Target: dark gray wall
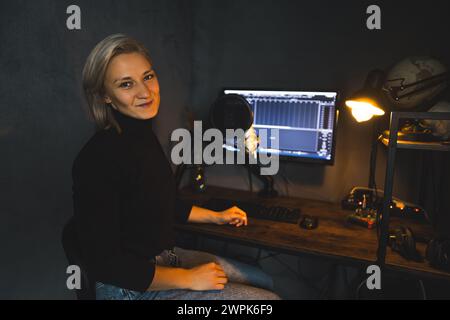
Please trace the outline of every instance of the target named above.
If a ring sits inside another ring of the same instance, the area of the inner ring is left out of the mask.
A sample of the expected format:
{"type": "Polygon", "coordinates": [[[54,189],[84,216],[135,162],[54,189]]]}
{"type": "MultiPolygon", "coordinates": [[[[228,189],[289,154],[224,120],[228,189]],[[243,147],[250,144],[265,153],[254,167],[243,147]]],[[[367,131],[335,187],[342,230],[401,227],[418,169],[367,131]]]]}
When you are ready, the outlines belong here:
{"type": "MultiPolygon", "coordinates": [[[[94,45],[109,34],[123,32],[140,39],[150,50],[161,82],[162,103],[156,126],[157,132],[167,151],[169,134],[174,129],[185,124],[185,106],[195,112],[198,118],[204,118],[220,87],[231,86],[290,88],[337,88],[345,94],[358,88],[368,71],[374,67],[386,68],[407,55],[433,54],[449,62],[450,45],[447,39],[448,13],[442,0],[417,4],[401,1],[382,3],[382,30],[370,32],[365,27],[365,10],[369,1],[208,1],[204,0],[184,1],[22,1],[1,1],[0,7],[0,212],[2,221],[0,225],[0,298],[72,298],[65,288],[65,260],[60,242],[60,234],[63,224],[72,213],[70,169],[75,155],[93,132],[82,109],[81,72],[84,61],[94,45]],[[82,31],[66,30],[66,7],[76,3],[82,8],[82,31]]],[[[338,201],[352,185],[365,185],[367,181],[371,124],[356,125],[347,112],[342,110],[339,124],[335,166],[328,167],[283,162],[281,170],[288,182],[290,195],[338,201]]],[[[402,152],[399,156],[396,191],[401,196],[413,196],[415,163],[413,152],[402,152]]],[[[248,185],[245,173],[239,167],[216,167],[207,169],[208,183],[247,189],[248,185]]],[[[382,185],[385,151],[380,147],[378,183],[382,185]]],[[[287,193],[280,175],[276,177],[279,191],[287,193]]]]}
{"type": "Polygon", "coordinates": [[[0,6],[0,108],[0,143],[1,147],[0,168],[0,211],[2,221],[0,225],[0,247],[2,253],[0,267],[0,298],[57,298],[72,297],[65,288],[65,260],[60,242],[60,234],[63,224],[72,213],[71,184],[71,168],[74,157],[93,132],[93,126],[88,122],[83,110],[84,104],[81,88],[81,71],[86,57],[95,44],[108,35],[119,32],[126,33],[142,41],[149,49],[161,82],[162,102],[156,128],[163,144],[167,147],[169,132],[179,126],[180,116],[188,98],[191,73],[191,10],[185,1],[1,1],[0,6]],[[66,8],[71,4],[80,5],[82,14],[82,30],[70,32],[66,27],[66,8]]]}

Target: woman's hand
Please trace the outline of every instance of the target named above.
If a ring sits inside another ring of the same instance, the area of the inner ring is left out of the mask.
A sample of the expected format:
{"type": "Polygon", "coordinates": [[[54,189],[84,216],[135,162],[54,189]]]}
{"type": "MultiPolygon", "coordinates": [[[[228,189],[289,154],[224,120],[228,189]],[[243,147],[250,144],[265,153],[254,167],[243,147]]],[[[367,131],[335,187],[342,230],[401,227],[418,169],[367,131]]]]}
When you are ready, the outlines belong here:
{"type": "Polygon", "coordinates": [[[230,208],[220,212],[219,211],[217,217],[217,221],[216,223],[220,225],[227,224],[234,225],[237,227],[244,225],[246,226],[248,224],[247,217],[246,213],[242,210],[236,206],[234,206],[230,208]]]}
{"type": "Polygon", "coordinates": [[[220,265],[213,262],[201,265],[188,270],[189,285],[189,289],[197,291],[212,290],[223,290],[225,285],[228,281],[227,277],[220,265]]]}
{"type": "Polygon", "coordinates": [[[222,225],[227,224],[235,225],[238,227],[242,225],[248,225],[246,212],[235,206],[231,208],[219,212],[196,206],[193,206],[190,213],[188,218],[188,222],[193,223],[210,223],[222,225]]]}

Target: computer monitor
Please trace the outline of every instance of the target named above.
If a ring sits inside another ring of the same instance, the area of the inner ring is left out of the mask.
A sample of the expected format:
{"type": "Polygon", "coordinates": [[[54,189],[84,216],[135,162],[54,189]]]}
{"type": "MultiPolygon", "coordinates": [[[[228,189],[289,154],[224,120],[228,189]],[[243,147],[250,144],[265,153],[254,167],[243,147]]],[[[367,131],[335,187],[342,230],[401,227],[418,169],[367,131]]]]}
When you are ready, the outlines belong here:
{"type": "Polygon", "coordinates": [[[252,109],[254,117],[253,127],[257,133],[261,129],[279,129],[279,146],[275,150],[270,144],[270,137],[265,144],[263,140],[256,152],[260,153],[275,152],[279,154],[281,160],[286,160],[315,162],[327,164],[333,164],[334,160],[335,139],[337,120],[337,105],[338,91],[297,91],[275,90],[237,89],[224,89],[222,94],[238,94],[244,97],[249,103],[252,109]]]}

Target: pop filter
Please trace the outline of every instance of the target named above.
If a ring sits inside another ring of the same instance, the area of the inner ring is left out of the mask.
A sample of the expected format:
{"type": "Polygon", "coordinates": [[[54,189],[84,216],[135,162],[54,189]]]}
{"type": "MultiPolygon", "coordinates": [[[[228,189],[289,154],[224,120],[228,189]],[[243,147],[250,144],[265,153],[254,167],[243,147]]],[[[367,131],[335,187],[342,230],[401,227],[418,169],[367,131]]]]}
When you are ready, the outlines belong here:
{"type": "MultiPolygon", "coordinates": [[[[242,96],[237,94],[226,94],[219,97],[212,105],[210,113],[210,121],[213,128],[217,128],[226,136],[226,129],[234,129],[232,130],[242,129],[246,132],[250,132],[253,124],[253,113],[250,105],[246,99],[242,96]]],[[[260,165],[258,162],[255,164],[245,163],[246,167],[261,180],[264,184],[263,190],[258,194],[263,197],[275,197],[279,193],[273,188],[274,182],[272,176],[264,176],[260,174],[260,165]]],[[[252,155],[254,152],[256,159],[256,151],[249,147],[248,143],[251,139],[246,135],[246,148],[252,155]]],[[[254,134],[257,139],[254,129],[252,129],[254,134]]],[[[256,150],[257,143],[253,146],[256,150]]]]}
{"type": "Polygon", "coordinates": [[[213,127],[219,129],[223,133],[225,133],[226,129],[234,129],[232,130],[242,129],[246,131],[253,125],[253,114],[250,105],[244,97],[236,94],[227,94],[219,97],[213,104],[210,113],[210,120],[213,127]]]}

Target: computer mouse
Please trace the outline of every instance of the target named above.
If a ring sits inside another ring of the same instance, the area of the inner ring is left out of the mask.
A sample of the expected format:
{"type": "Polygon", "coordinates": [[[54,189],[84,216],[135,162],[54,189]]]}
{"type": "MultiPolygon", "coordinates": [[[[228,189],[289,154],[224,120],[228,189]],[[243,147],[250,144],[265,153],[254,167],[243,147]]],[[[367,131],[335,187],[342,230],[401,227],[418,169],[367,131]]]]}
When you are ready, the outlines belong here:
{"type": "Polygon", "coordinates": [[[301,217],[300,221],[299,226],[304,229],[310,230],[314,229],[318,227],[318,218],[316,217],[311,216],[307,215],[305,215],[301,217]]]}

